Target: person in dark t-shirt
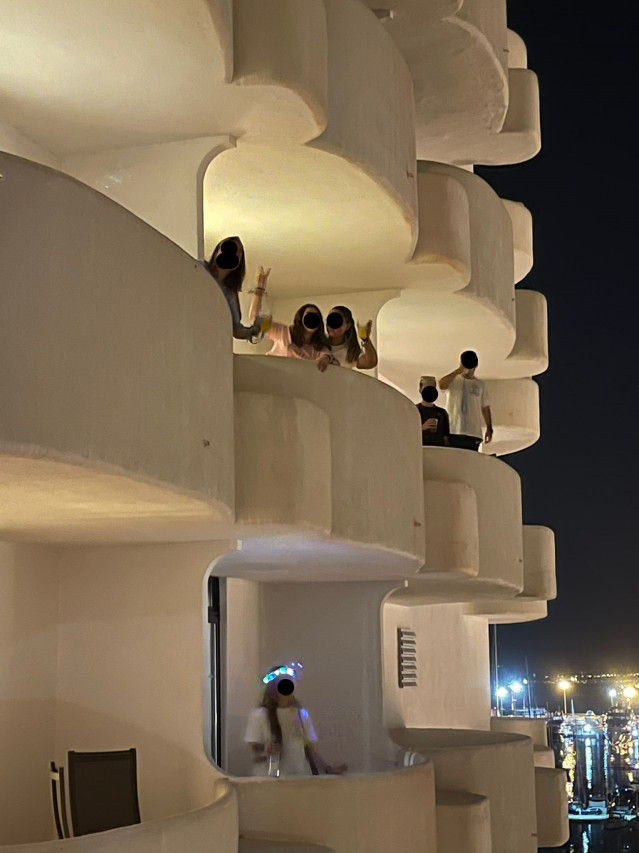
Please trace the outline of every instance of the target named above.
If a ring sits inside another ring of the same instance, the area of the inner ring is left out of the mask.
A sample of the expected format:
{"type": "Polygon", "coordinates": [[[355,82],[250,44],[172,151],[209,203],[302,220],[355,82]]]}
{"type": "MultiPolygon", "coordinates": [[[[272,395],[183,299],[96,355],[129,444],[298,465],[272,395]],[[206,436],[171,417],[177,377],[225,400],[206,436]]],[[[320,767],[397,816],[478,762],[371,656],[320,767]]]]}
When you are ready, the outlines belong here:
{"type": "Polygon", "coordinates": [[[448,446],[450,430],[448,414],[444,408],[433,405],[439,394],[435,386],[429,385],[423,385],[420,381],[420,389],[423,402],[417,404],[422,423],[422,446],[448,446]]]}

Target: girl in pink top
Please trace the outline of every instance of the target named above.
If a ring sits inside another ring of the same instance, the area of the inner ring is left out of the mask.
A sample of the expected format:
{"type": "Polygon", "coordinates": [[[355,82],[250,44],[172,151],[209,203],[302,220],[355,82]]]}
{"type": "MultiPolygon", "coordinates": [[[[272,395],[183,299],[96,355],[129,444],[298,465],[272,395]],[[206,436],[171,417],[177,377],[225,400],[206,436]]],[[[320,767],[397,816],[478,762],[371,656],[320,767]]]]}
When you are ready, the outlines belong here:
{"type": "MultiPolygon", "coordinates": [[[[297,310],[292,325],[273,322],[264,336],[273,341],[273,346],[268,355],[313,360],[321,372],[325,371],[329,364],[339,364],[331,354],[330,345],[325,333],[322,314],[316,305],[308,303],[303,305],[297,310]]],[[[260,312],[262,297],[266,289],[266,283],[270,269],[266,273],[261,266],[250,310],[250,318],[253,323],[260,312]]]]}

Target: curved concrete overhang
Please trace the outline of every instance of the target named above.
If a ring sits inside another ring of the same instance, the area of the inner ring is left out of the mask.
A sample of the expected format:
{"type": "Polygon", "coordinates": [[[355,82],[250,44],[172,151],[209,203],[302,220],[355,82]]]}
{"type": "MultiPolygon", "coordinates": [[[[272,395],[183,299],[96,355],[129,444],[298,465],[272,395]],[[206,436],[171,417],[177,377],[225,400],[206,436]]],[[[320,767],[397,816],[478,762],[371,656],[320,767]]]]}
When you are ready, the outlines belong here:
{"type": "Polygon", "coordinates": [[[515,599],[477,602],[473,606],[473,613],[487,616],[490,624],[509,624],[539,620],[547,616],[547,602],[555,598],[557,593],[555,566],[555,544],[553,531],[546,527],[541,526],[523,525],[524,578],[524,588],[515,599]]]}
{"type": "Polygon", "coordinates": [[[473,615],[485,616],[490,624],[514,624],[540,620],[547,617],[547,601],[526,600],[521,598],[507,599],[477,602],[473,607],[473,615]]]}
{"type": "Polygon", "coordinates": [[[98,0],[92,4],[90,17],[79,0],[68,0],[53,7],[44,0],[32,0],[3,11],[4,44],[0,62],[0,86],[3,92],[2,118],[51,151],[66,155],[219,134],[268,136],[305,141],[322,132],[326,122],[326,61],[327,43],[325,9],[323,0],[301,0],[294,4],[281,0],[269,2],[267,18],[264,5],[254,0],[235,0],[232,14],[229,0],[185,0],[177,5],[169,0],[98,0]]]}
{"type": "Polygon", "coordinates": [[[393,603],[409,605],[458,601],[467,602],[495,598],[513,599],[523,589],[524,581],[523,544],[521,518],[521,490],[519,477],[513,469],[497,459],[455,448],[423,447],[425,564],[418,576],[408,579],[403,587],[395,591],[389,599],[393,603]]]}
{"type": "Polygon", "coordinates": [[[515,278],[516,284],[525,278],[531,270],[533,265],[533,225],[531,213],[522,203],[508,200],[501,199],[510,217],[513,231],[515,278]]]}
{"type": "Polygon", "coordinates": [[[224,574],[268,580],[339,580],[403,578],[415,573],[423,563],[423,489],[419,465],[421,445],[418,414],[407,398],[372,378],[332,367],[321,375],[314,363],[275,357],[235,356],[235,386],[237,421],[236,468],[237,497],[235,535],[243,541],[241,550],[224,558],[221,570],[224,574]]]}
{"type": "Polygon", "coordinates": [[[384,25],[396,42],[407,62],[413,78],[415,91],[417,151],[419,159],[455,163],[468,162],[468,149],[472,151],[488,132],[495,135],[502,129],[508,106],[508,92],[505,3],[492,3],[487,0],[468,0],[456,3],[423,3],[418,0],[408,0],[393,5],[393,17],[384,21],[384,25]]]}
{"type": "Polygon", "coordinates": [[[534,444],[539,438],[540,433],[539,410],[539,386],[531,378],[486,380],[489,396],[494,428],[494,436],[490,445],[483,445],[481,449],[483,454],[500,456],[519,451],[534,444]]]}
{"type": "Polygon", "coordinates": [[[260,141],[239,139],[236,147],[217,156],[207,171],[204,184],[204,218],[207,252],[227,233],[240,233],[253,263],[272,267],[272,294],[281,298],[304,293],[326,293],[387,288],[390,278],[411,255],[417,236],[417,191],[412,81],[402,57],[375,17],[356,0],[326,0],[327,44],[327,122],[325,131],[303,146],[296,139],[260,141]]]}
{"type": "Polygon", "coordinates": [[[516,340],[512,350],[500,370],[499,379],[516,379],[529,378],[544,372],[548,366],[548,335],[547,302],[543,294],[536,291],[524,289],[515,289],[516,320],[516,340]]]}
{"type": "Polygon", "coordinates": [[[524,588],[520,596],[525,598],[548,601],[557,598],[557,588],[555,562],[555,541],[554,532],[548,527],[536,525],[524,525],[523,530],[524,558],[524,588]]]}
{"type": "Polygon", "coordinates": [[[234,515],[234,494],[231,327],[226,302],[205,271],[172,243],[111,200],[64,175],[10,155],[0,154],[2,209],[0,252],[3,405],[0,417],[0,529],[5,536],[53,541],[110,541],[209,537],[215,524],[228,523],[234,515]]]}

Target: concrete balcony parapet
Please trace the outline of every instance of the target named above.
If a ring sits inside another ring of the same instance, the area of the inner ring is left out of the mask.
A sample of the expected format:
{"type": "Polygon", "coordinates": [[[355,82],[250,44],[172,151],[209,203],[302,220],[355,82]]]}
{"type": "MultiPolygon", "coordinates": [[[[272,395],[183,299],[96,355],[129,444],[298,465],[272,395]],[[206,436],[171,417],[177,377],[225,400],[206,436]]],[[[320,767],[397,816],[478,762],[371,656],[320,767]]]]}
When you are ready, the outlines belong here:
{"type": "Polygon", "coordinates": [[[494,429],[494,437],[490,445],[483,445],[481,451],[485,454],[507,455],[529,447],[540,438],[539,387],[535,381],[529,378],[518,379],[496,379],[486,380],[490,400],[494,429]]]}
{"type": "Polygon", "coordinates": [[[63,840],[30,844],[0,846],[0,853],[156,853],[160,850],[165,853],[211,853],[211,838],[215,839],[215,853],[238,853],[238,804],[236,792],[227,779],[219,779],[214,785],[215,795],[211,804],[201,809],[173,817],[147,822],[134,826],[63,840]]]}
{"type": "Polygon", "coordinates": [[[555,768],[555,758],[553,750],[548,746],[547,727],[545,719],[513,717],[509,716],[491,717],[491,731],[526,735],[533,740],[535,767],[555,768]]]}
{"type": "Polygon", "coordinates": [[[524,587],[515,599],[487,601],[475,604],[474,612],[488,616],[490,622],[494,624],[525,622],[545,618],[547,614],[547,601],[554,599],[557,593],[556,582],[554,536],[553,530],[546,527],[524,525],[523,530],[524,560],[524,587]]]}
{"type": "Polygon", "coordinates": [[[568,842],[570,832],[569,828],[568,805],[565,770],[536,766],[535,771],[535,788],[537,808],[537,821],[538,843],[540,847],[559,847],[568,842]]]}
{"type": "Polygon", "coordinates": [[[521,520],[521,487],[518,475],[511,467],[496,459],[457,448],[428,447],[423,449],[425,560],[419,579],[410,579],[408,589],[431,588],[432,593],[438,590],[471,599],[491,594],[514,596],[523,588],[523,546],[521,520]]]}
{"type": "Polygon", "coordinates": [[[328,845],[337,853],[387,853],[396,849],[400,838],[402,853],[437,853],[435,789],[433,766],[428,763],[416,767],[392,772],[337,777],[266,779],[233,779],[238,794],[240,831],[246,838],[259,837],[328,845]]]}
{"type": "Polygon", "coordinates": [[[406,398],[383,383],[352,371],[330,368],[321,375],[314,363],[282,358],[235,356],[237,534],[243,541],[242,551],[224,560],[224,574],[258,571],[261,578],[274,571],[277,577],[330,580],[403,578],[415,573],[423,563],[423,488],[419,463],[421,452],[418,412],[406,398]]]}
{"type": "Polygon", "coordinates": [[[519,282],[525,278],[531,270],[533,265],[533,226],[531,213],[522,203],[501,199],[511,219],[513,233],[515,268],[515,283],[519,282]]]}
{"type": "Polygon", "coordinates": [[[205,271],[179,248],[117,204],[65,175],[7,154],[1,154],[3,216],[0,228],[0,277],[3,283],[0,317],[5,355],[2,359],[3,406],[0,421],[0,530],[8,536],[44,541],[101,541],[206,538],[216,524],[230,522],[235,507],[234,489],[231,328],[226,301],[205,271]]]}
{"type": "Polygon", "coordinates": [[[522,598],[547,601],[555,599],[557,595],[557,589],[555,559],[555,540],[554,533],[550,528],[536,525],[525,525],[523,529],[524,555],[524,588],[521,594],[522,598]]]}
{"type": "Polygon", "coordinates": [[[437,831],[438,853],[492,853],[490,814],[490,803],[487,797],[467,792],[438,790],[436,795],[437,809],[437,831]]]}
{"type": "MultiPolygon", "coordinates": [[[[514,734],[455,729],[404,729],[390,732],[392,739],[404,749],[420,753],[431,761],[434,767],[437,792],[473,793],[488,800],[490,815],[490,836],[492,840],[492,853],[536,853],[537,845],[535,798],[535,776],[533,758],[533,745],[530,738],[514,734]]],[[[477,808],[475,813],[480,837],[486,838],[484,826],[485,810],[477,808]]]]}

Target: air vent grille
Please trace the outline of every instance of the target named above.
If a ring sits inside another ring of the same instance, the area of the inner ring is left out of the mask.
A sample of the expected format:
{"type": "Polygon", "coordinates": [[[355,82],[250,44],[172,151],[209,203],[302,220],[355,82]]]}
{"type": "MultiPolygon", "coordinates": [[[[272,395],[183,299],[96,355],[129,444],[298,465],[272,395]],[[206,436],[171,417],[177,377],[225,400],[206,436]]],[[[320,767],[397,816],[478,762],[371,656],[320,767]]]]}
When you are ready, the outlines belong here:
{"type": "Polygon", "coordinates": [[[400,688],[417,687],[417,648],[416,635],[414,631],[403,628],[398,628],[398,679],[400,688]]]}

